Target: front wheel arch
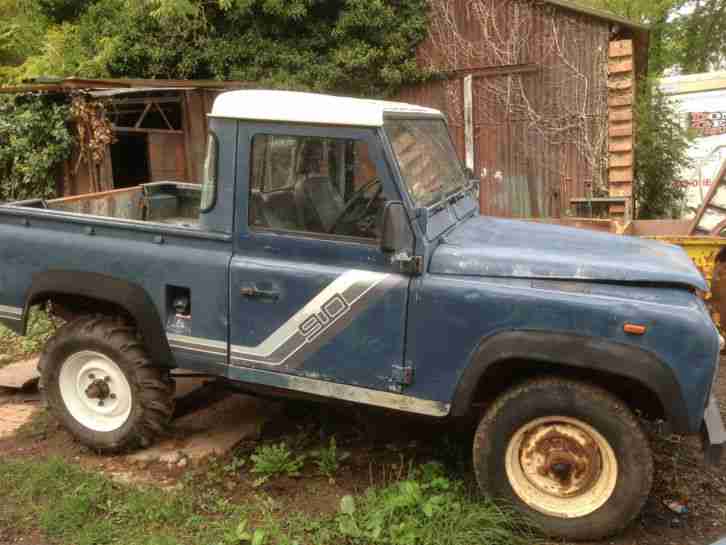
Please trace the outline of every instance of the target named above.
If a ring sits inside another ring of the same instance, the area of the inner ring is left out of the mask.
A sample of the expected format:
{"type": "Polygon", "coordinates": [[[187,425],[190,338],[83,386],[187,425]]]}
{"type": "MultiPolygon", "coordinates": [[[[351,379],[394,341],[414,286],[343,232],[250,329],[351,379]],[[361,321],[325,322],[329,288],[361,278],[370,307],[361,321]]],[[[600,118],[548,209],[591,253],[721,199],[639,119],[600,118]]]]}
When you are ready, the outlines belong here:
{"type": "Polygon", "coordinates": [[[452,416],[467,416],[479,405],[484,405],[509,388],[525,380],[537,377],[557,376],[586,381],[599,386],[621,398],[633,409],[652,419],[665,419],[675,433],[697,433],[689,425],[688,410],[673,372],[653,354],[639,348],[608,340],[567,333],[553,333],[534,331],[508,331],[483,339],[473,354],[456,387],[451,412],[452,416]]]}

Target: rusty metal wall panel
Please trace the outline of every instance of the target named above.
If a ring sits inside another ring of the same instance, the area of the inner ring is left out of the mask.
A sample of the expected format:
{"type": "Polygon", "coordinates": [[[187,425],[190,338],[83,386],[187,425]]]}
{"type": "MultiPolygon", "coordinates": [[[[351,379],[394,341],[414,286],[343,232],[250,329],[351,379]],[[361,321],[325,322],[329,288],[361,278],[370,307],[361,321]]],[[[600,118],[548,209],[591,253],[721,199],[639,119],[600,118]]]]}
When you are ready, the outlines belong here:
{"type": "Polygon", "coordinates": [[[143,202],[143,193],[140,187],[122,189],[61,198],[48,201],[49,209],[100,216],[138,220],[142,220],[143,202]]]}
{"type": "Polygon", "coordinates": [[[521,217],[559,217],[565,215],[571,198],[588,196],[607,188],[605,172],[605,148],[607,129],[607,50],[610,29],[607,22],[540,3],[524,0],[433,0],[429,36],[418,50],[421,65],[450,72],[450,78],[407,88],[396,98],[443,110],[448,117],[459,156],[464,157],[462,79],[467,70],[474,75],[475,173],[482,175],[482,213],[490,215],[521,217]],[[497,47],[492,47],[491,29],[499,31],[497,47]]]}
{"type": "Polygon", "coordinates": [[[158,132],[148,133],[149,164],[151,179],[150,181],[186,181],[187,177],[186,173],[185,140],[183,133],[158,132]]]}

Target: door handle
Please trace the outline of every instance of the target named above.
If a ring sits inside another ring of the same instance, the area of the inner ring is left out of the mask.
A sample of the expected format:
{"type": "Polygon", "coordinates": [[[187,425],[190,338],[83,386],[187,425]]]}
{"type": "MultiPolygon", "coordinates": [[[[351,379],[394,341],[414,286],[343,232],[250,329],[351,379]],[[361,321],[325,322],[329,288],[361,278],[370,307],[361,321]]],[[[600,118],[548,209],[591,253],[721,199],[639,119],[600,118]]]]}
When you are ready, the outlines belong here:
{"type": "Polygon", "coordinates": [[[258,288],[254,286],[247,286],[240,288],[240,295],[251,298],[274,300],[278,300],[280,296],[280,292],[269,290],[263,290],[258,288]]]}

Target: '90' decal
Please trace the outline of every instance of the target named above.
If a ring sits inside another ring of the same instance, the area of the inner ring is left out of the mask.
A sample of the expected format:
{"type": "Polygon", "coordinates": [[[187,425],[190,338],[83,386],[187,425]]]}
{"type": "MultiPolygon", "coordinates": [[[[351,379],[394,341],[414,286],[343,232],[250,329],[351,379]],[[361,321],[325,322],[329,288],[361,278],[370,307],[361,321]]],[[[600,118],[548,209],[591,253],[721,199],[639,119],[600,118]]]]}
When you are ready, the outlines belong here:
{"type": "Polygon", "coordinates": [[[309,343],[317,337],[338,318],[349,311],[350,306],[346,301],[341,294],[335,294],[321,306],[320,312],[310,315],[299,327],[299,331],[309,343]]]}

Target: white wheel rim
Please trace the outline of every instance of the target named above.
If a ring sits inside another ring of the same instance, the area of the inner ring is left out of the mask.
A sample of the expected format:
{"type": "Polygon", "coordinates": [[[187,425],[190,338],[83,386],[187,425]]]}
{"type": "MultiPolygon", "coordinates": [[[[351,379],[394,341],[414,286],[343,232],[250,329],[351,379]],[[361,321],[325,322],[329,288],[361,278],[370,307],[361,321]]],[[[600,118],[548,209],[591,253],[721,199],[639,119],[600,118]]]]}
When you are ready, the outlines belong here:
{"type": "Polygon", "coordinates": [[[60,393],[66,407],[75,420],[88,429],[99,432],[111,432],[121,428],[128,419],[132,409],[132,393],[130,385],[120,367],[112,360],[103,354],[93,351],[80,351],[68,357],[61,366],[59,378],[60,393]]]}
{"type": "Polygon", "coordinates": [[[536,419],[521,427],[511,438],[506,453],[505,466],[510,485],[517,496],[534,510],[547,515],[562,518],[575,518],[589,515],[605,504],[612,495],[616,485],[618,474],[618,466],[615,454],[608,441],[592,427],[576,418],[553,416],[536,419]]]}

